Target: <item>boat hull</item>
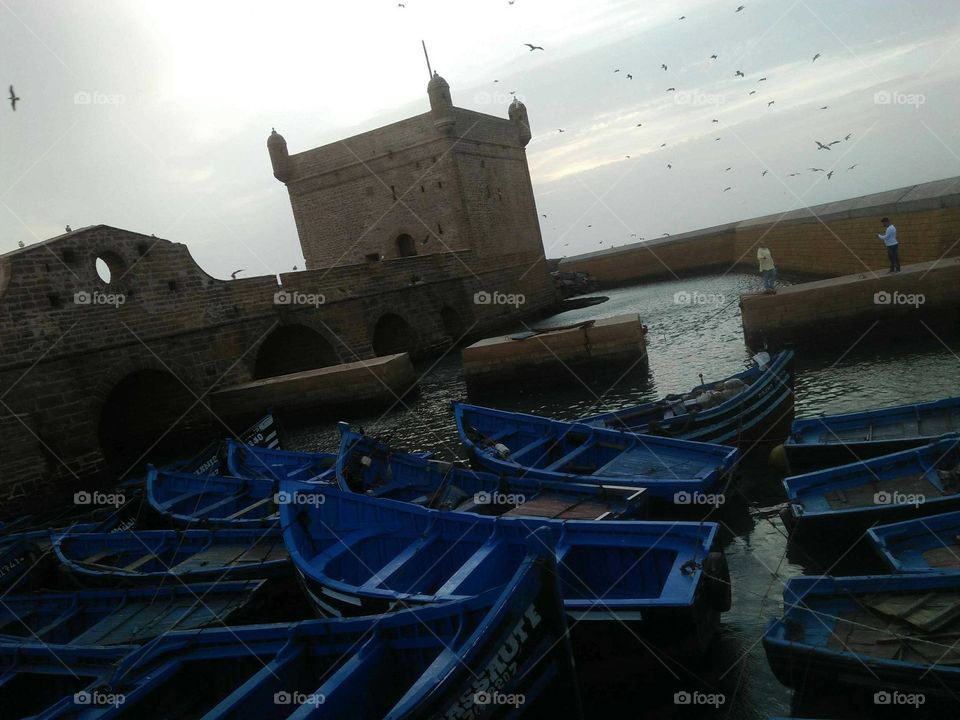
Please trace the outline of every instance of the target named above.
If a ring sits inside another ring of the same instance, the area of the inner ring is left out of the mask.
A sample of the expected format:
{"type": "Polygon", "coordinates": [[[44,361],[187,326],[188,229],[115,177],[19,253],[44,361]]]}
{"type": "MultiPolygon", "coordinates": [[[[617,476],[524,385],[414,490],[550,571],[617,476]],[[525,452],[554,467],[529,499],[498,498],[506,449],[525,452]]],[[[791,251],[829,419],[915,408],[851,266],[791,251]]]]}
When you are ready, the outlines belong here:
{"type": "Polygon", "coordinates": [[[960,396],[935,401],[849,413],[800,419],[794,422],[784,448],[789,471],[794,474],[872,458],[923,446],[939,439],[960,432],[960,396]]]}
{"type": "Polygon", "coordinates": [[[606,427],[628,432],[641,433],[735,446],[745,449],[758,445],[777,444],[788,436],[794,417],[794,386],[793,351],[784,351],[775,357],[766,371],[753,370],[733,376],[753,379],[753,383],[740,395],[716,407],[654,422],[632,421],[630,415],[651,405],[583,418],[581,422],[592,424],[602,423],[606,427]]]}
{"type": "Polygon", "coordinates": [[[960,487],[945,485],[939,473],[953,470],[960,465],[960,439],[949,437],[923,447],[890,454],[867,460],[785,478],[783,482],[789,504],[782,516],[793,539],[829,542],[836,546],[839,539],[857,540],[873,525],[895,522],[960,510],[960,487]]]}
{"type": "Polygon", "coordinates": [[[708,493],[726,487],[733,475],[740,451],[725,445],[619,431],[578,422],[564,422],[538,416],[454,403],[454,411],[459,435],[475,466],[500,475],[547,481],[605,484],[644,487],[649,498],[667,502],[684,502],[676,497],[682,493],[708,493]]]}
{"type": "Polygon", "coordinates": [[[367,497],[343,491],[289,483],[281,486],[295,504],[280,506],[285,540],[307,595],[320,615],[334,617],[378,614],[460,598],[499,584],[516,560],[518,549],[533,532],[548,531],[556,545],[558,571],[566,614],[575,640],[596,644],[600,631],[618,633],[626,623],[638,635],[657,639],[659,644],[681,647],[693,638],[692,647],[705,648],[717,632],[720,613],[730,609],[730,579],[725,556],[716,546],[718,526],[699,522],[566,521],[521,517],[492,517],[427,509],[408,503],[367,497]]]}
{"type": "Polygon", "coordinates": [[[955,597],[960,587],[960,576],[933,574],[903,574],[849,577],[801,576],[788,580],[784,592],[784,615],[769,622],[762,638],[771,669],[780,682],[791,688],[804,689],[813,684],[858,686],[901,691],[951,695],[960,689],[960,669],[956,662],[956,647],[939,632],[949,630],[955,620],[942,603],[955,597]]]}

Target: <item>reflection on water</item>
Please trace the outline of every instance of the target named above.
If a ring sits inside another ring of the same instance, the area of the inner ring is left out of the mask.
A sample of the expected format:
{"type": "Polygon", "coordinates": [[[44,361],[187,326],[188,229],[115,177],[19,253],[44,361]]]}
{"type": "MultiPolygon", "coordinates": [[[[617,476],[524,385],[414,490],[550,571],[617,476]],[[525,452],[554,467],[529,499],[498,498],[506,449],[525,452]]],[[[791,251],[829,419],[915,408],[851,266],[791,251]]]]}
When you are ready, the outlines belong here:
{"type": "MultiPolygon", "coordinates": [[[[622,674],[606,677],[583,688],[588,717],[671,718],[711,717],[754,718],[790,714],[792,694],[772,676],[759,640],[768,619],[780,613],[783,579],[816,567],[800,552],[786,557],[784,531],[777,516],[760,510],[784,501],[781,476],[760,457],[745,461],[740,479],[722,512],[710,519],[722,522],[733,585],[733,609],[723,617],[722,639],[699,667],[664,670],[651,687],[648,669],[634,674],[629,658],[622,658],[622,674]],[[717,710],[674,705],[673,692],[696,689],[725,695],[725,703],[717,710]]],[[[531,390],[516,386],[474,401],[510,409],[570,419],[687,390],[704,379],[718,379],[745,368],[751,355],[744,345],[737,301],[740,292],[756,292],[761,285],[756,275],[729,274],[655,283],[608,291],[608,303],[561,314],[532,325],[547,327],[635,312],[648,327],[649,372],[599,383],[583,382],[558,369],[556,388],[531,390]]],[[[820,349],[813,343],[796,346],[796,407],[798,416],[849,411],[876,406],[916,402],[960,394],[960,358],[921,325],[912,332],[900,330],[896,337],[851,337],[849,348],[820,349]]],[[[432,450],[446,457],[463,456],[448,404],[467,397],[456,350],[444,358],[423,364],[419,396],[382,414],[353,419],[354,423],[406,450],[432,450]]],[[[867,695],[818,691],[803,696],[797,711],[817,712],[809,717],[884,717],[867,695]]],[[[296,429],[289,441],[297,449],[334,450],[337,443],[334,424],[296,429]]],[[[922,714],[911,709],[910,717],[958,717],[960,704],[954,703],[950,709],[928,707],[922,714]]],[[[841,570],[852,573],[873,569],[852,557],[841,570]]]]}

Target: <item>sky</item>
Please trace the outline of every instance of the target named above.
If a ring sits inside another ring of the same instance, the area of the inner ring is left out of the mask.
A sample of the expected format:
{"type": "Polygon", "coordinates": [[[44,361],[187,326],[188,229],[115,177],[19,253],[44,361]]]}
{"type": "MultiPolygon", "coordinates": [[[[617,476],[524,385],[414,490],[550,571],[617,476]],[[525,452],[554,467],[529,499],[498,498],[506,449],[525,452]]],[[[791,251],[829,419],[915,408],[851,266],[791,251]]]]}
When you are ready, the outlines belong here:
{"type": "Polygon", "coordinates": [[[86,225],[107,224],[184,243],[203,269],[218,278],[272,274],[304,267],[286,188],[273,178],[265,143],[273,126],[284,135],[293,154],[429,110],[422,39],[435,69],[448,80],[455,105],[504,117],[514,92],[527,105],[533,136],[527,151],[547,257],[562,257],[960,174],[960,0],[593,0],[426,0],[329,2],[177,0],[0,0],[0,88],[13,84],[20,102],[0,106],[0,254],[86,225]]]}

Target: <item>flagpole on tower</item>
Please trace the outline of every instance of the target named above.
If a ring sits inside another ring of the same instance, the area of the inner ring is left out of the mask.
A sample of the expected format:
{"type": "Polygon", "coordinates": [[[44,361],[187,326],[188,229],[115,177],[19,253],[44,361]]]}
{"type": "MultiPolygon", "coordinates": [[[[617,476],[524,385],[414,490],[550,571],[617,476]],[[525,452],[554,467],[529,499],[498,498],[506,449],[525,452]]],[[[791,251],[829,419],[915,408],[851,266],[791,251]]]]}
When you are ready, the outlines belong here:
{"type": "Polygon", "coordinates": [[[430,64],[429,58],[425,44],[425,41],[421,40],[428,70],[428,75],[431,80],[433,76],[432,70],[430,64]]]}

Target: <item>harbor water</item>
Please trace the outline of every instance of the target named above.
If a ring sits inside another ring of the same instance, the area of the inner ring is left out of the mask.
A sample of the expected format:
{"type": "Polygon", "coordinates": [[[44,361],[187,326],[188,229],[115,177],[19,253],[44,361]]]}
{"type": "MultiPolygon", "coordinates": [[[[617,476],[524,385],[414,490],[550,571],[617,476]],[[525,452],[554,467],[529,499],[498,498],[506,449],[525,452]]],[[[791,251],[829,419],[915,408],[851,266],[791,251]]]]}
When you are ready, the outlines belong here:
{"type": "MultiPolygon", "coordinates": [[[[784,529],[775,509],[785,500],[781,472],[769,465],[765,452],[748,456],[721,509],[703,517],[720,523],[732,578],[733,608],[723,616],[719,641],[701,663],[681,667],[670,661],[635,662],[636,658],[612,658],[619,670],[583,683],[582,692],[586,716],[635,719],[697,717],[764,718],[775,715],[842,718],[885,717],[886,708],[871,703],[873,688],[860,693],[819,688],[796,695],[779,683],[768,668],[760,637],[768,620],[780,613],[784,580],[800,573],[860,574],[881,571],[874,558],[857,551],[848,553],[839,565],[825,567],[799,549],[788,552],[784,529]],[[700,704],[683,704],[684,697],[700,704]]],[[[593,380],[558,371],[555,384],[546,389],[510,388],[472,401],[513,410],[570,419],[655,399],[666,394],[685,391],[705,380],[719,379],[745,368],[752,355],[744,345],[737,302],[740,293],[758,291],[761,283],[756,275],[733,273],[646,284],[608,291],[605,304],[563,313],[531,325],[546,327],[635,312],[648,327],[649,370],[593,380]]],[[[894,338],[866,334],[840,346],[797,345],[796,350],[796,417],[931,400],[960,394],[960,362],[955,349],[921,325],[894,338]]],[[[422,364],[419,396],[396,404],[389,412],[353,419],[353,423],[404,450],[431,450],[444,458],[463,457],[449,403],[467,398],[457,350],[422,364]]],[[[333,423],[291,429],[288,442],[294,450],[332,451],[338,443],[333,423]]],[[[890,717],[960,717],[960,699],[938,703],[931,698],[923,708],[895,708],[890,717]]]]}

